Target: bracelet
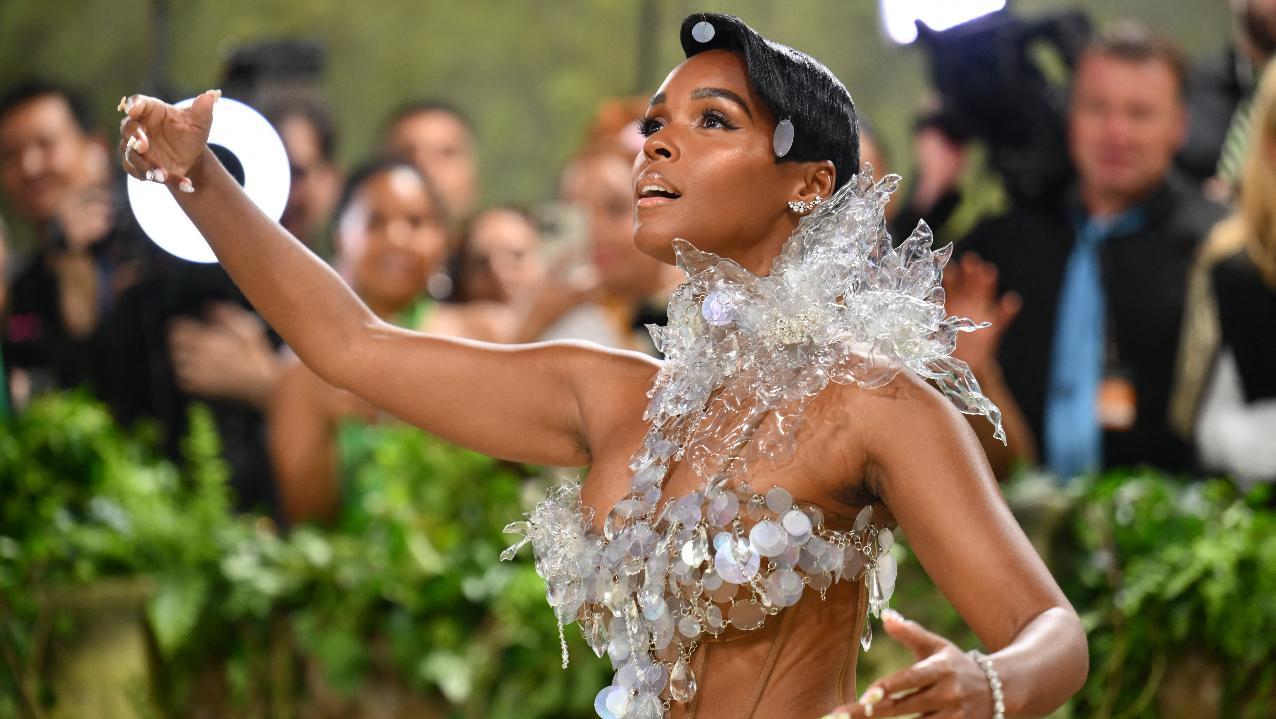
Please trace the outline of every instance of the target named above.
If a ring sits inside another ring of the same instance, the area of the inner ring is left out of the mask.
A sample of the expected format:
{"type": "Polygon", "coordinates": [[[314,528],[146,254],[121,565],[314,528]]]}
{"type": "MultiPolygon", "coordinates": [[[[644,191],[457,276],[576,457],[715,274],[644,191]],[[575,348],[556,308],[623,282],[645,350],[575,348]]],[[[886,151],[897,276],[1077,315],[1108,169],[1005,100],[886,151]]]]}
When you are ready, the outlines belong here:
{"type": "Polygon", "coordinates": [[[992,719],[1005,719],[1005,707],[1001,681],[991,658],[977,650],[971,650],[967,653],[980,667],[988,679],[992,694],[994,710],[992,719]]]}

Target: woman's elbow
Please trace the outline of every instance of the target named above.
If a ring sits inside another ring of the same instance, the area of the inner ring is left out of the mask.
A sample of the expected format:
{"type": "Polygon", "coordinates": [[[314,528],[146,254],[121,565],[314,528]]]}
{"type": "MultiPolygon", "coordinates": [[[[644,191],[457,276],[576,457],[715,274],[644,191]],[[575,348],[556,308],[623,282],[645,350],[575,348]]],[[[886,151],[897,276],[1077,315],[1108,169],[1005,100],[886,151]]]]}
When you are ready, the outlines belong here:
{"type": "Polygon", "coordinates": [[[1067,687],[1067,696],[1071,697],[1080,691],[1087,681],[1090,667],[1088,637],[1078,615],[1072,607],[1068,606],[1060,608],[1067,626],[1069,650],[1066,655],[1066,674],[1070,680],[1067,687]]]}

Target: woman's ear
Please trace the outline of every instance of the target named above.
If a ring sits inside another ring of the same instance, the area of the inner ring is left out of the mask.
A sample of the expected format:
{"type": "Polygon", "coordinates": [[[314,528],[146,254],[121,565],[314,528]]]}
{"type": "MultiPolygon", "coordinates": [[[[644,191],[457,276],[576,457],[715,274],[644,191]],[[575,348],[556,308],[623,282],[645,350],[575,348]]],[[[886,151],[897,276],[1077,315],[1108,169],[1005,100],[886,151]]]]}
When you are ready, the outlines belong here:
{"type": "Polygon", "coordinates": [[[798,199],[804,201],[812,201],[817,194],[821,199],[827,199],[833,194],[836,181],[836,168],[830,160],[818,162],[804,163],[803,182],[798,199]]]}

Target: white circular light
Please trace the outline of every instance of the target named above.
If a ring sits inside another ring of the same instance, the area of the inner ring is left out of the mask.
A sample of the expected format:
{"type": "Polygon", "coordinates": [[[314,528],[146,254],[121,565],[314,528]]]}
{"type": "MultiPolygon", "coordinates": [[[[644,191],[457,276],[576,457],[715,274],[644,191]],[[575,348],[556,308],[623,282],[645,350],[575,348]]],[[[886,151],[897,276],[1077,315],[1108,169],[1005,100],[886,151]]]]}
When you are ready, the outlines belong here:
{"type": "MultiPolygon", "coordinates": [[[[291,176],[289,163],[282,140],[267,120],[249,105],[224,97],[214,104],[213,120],[208,141],[210,145],[220,145],[236,157],[244,171],[244,191],[257,206],[272,219],[278,219],[282,214],[288,198],[291,176]]],[[[129,175],[127,183],[130,204],[141,228],[160,247],[171,254],[191,262],[210,263],[217,261],[209,245],[172,196],[168,188],[157,183],[140,181],[129,175]]],[[[176,107],[187,107],[193,103],[194,97],[178,102],[176,107]]]]}

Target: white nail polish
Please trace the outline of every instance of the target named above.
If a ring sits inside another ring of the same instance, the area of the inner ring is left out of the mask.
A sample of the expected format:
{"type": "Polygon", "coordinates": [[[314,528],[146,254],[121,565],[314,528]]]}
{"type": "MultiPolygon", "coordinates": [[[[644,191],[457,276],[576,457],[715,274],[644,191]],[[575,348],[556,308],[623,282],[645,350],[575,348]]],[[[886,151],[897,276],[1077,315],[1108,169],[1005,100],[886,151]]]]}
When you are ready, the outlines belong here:
{"type": "Polygon", "coordinates": [[[193,183],[188,179],[183,179],[179,184],[179,190],[184,193],[189,194],[194,192],[193,183]]]}
{"type": "Polygon", "coordinates": [[[155,172],[153,169],[146,171],[145,176],[145,181],[154,181],[155,172]]]}
{"type": "Polygon", "coordinates": [[[154,181],[161,184],[165,182],[167,178],[166,172],[161,169],[156,169],[154,173],[154,181]]]}
{"type": "Polygon", "coordinates": [[[138,151],[139,139],[135,136],[131,136],[128,140],[126,144],[127,149],[131,151],[138,151]]]}

